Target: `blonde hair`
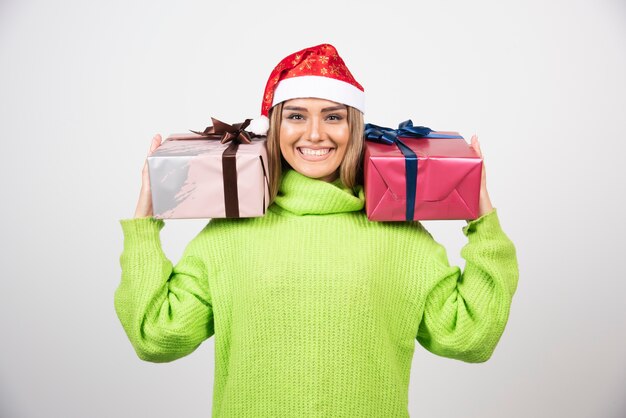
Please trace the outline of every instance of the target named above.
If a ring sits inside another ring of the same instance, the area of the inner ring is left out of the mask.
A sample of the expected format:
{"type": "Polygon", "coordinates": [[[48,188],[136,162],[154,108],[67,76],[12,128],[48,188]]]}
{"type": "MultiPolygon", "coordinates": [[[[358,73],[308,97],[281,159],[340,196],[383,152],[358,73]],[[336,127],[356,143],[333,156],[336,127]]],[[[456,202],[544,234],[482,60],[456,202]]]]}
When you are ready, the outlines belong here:
{"type": "MultiPolygon", "coordinates": [[[[362,162],[364,149],[363,144],[364,120],[362,112],[350,106],[346,106],[348,111],[347,119],[350,135],[345,154],[339,168],[339,172],[341,181],[346,187],[353,188],[363,183],[362,162]]],[[[270,109],[269,113],[270,125],[267,137],[267,145],[269,176],[270,205],[277,195],[282,176],[282,171],[289,166],[282,156],[280,149],[280,129],[282,117],[283,101],[270,109]]]]}

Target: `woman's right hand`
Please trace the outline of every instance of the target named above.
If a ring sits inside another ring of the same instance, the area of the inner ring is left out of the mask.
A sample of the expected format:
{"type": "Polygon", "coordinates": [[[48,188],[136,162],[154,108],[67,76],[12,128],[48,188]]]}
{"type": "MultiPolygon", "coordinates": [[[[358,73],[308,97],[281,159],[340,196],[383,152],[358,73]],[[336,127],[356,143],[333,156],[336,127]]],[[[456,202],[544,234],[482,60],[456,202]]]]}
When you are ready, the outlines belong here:
{"type": "MultiPolygon", "coordinates": [[[[142,184],[139,198],[134,217],[139,218],[153,216],[152,198],[151,193],[149,174],[147,161],[146,157],[142,171],[142,184]]],[[[152,154],[161,144],[162,139],[160,134],[156,134],[153,138],[149,149],[148,156],[152,154]]]]}

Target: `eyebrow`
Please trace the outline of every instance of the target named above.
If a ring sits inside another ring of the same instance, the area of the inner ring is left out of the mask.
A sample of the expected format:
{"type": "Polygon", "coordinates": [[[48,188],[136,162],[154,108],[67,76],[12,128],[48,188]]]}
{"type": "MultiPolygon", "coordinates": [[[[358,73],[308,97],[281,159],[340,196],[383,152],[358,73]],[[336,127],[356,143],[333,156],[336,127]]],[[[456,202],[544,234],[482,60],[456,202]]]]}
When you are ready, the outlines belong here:
{"type": "MultiPolygon", "coordinates": [[[[339,110],[345,110],[347,109],[345,105],[340,105],[338,106],[328,107],[321,110],[323,112],[327,112],[339,110]]],[[[288,110],[303,111],[308,111],[308,109],[304,107],[290,106],[286,106],[282,109],[288,110]]]]}

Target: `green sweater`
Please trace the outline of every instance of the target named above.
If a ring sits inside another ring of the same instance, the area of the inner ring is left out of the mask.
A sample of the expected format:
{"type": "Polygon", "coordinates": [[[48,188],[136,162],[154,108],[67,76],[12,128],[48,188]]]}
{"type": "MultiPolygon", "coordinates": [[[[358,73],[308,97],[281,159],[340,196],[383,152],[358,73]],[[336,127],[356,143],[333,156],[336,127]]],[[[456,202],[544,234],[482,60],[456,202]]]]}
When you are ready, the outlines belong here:
{"type": "Polygon", "coordinates": [[[502,230],[495,209],[461,228],[469,240],[460,253],[467,262],[464,271],[449,264],[445,250],[419,222],[371,222],[365,217],[362,187],[353,191],[344,187],[339,180],[329,184],[292,171],[285,171],[278,196],[263,218],[212,219],[187,246],[175,267],[162,252],[159,234],[164,222],[151,217],[120,220],[124,235],[124,248],[120,258],[122,274],[114,299],[116,312],[139,358],[153,362],[168,362],[192,353],[205,339],[215,335],[215,371],[213,407],[214,417],[408,417],[408,390],[415,339],[431,353],[468,362],[484,362],[490,358],[504,330],[519,277],[515,247],[502,230]]]}

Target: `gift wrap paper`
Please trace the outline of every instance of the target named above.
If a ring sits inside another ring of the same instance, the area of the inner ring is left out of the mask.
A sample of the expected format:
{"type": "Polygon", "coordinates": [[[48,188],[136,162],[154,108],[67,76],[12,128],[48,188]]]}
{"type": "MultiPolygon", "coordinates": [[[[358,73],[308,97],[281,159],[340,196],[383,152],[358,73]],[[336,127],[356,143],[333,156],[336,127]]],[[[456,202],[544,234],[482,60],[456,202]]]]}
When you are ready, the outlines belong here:
{"type": "MultiPolygon", "coordinates": [[[[461,219],[469,220],[478,218],[479,198],[482,168],[482,160],[463,138],[401,138],[402,142],[408,146],[417,154],[418,166],[413,220],[438,220],[461,219]]],[[[365,185],[366,212],[368,219],[376,221],[406,221],[407,201],[405,158],[397,146],[365,141],[364,187],[365,185]]],[[[442,134],[459,135],[455,132],[436,132],[442,134]]]]}
{"type": "Polygon", "coordinates": [[[197,218],[256,217],[265,215],[269,198],[267,156],[265,144],[266,138],[254,138],[250,144],[240,143],[236,151],[236,179],[231,175],[228,180],[235,183],[238,214],[227,216],[225,200],[224,176],[222,154],[233,142],[223,144],[216,140],[208,139],[196,134],[175,134],[169,136],[148,158],[148,164],[153,204],[153,216],[160,219],[185,218],[197,218]]]}

